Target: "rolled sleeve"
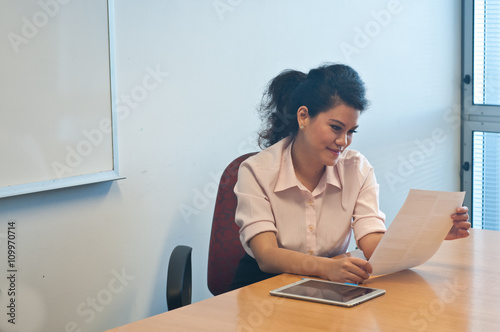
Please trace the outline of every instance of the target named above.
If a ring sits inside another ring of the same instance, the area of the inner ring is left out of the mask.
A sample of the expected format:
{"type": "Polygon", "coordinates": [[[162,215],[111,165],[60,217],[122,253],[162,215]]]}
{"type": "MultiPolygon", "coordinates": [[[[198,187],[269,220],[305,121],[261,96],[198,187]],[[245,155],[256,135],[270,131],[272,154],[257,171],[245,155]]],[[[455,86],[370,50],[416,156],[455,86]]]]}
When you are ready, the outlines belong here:
{"type": "Polygon", "coordinates": [[[379,210],[379,187],[372,169],[370,169],[359,193],[355,206],[353,216],[352,226],[357,245],[360,239],[371,233],[382,232],[383,234],[386,230],[385,223],[385,214],[379,210]]]}
{"type": "Polygon", "coordinates": [[[238,178],[234,191],[237,197],[237,207],[235,217],[235,222],[240,228],[240,239],[244,249],[249,255],[254,257],[247,243],[257,234],[270,231],[271,232],[277,233],[277,229],[274,221],[274,217],[269,200],[266,194],[248,163],[244,162],[240,167],[238,178]]]}

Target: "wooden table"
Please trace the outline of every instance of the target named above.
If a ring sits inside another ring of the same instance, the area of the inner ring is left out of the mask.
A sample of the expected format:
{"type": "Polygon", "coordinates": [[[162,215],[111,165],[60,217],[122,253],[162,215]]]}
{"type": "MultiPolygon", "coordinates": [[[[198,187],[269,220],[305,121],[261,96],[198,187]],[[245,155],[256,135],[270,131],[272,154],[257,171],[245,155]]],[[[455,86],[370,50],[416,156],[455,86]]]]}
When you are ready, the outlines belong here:
{"type": "Polygon", "coordinates": [[[194,331],[342,331],[500,331],[500,284],[497,280],[500,276],[500,232],[473,229],[467,239],[445,241],[433,258],[421,266],[389,275],[371,278],[365,284],[370,287],[385,289],[387,294],[352,308],[347,308],[270,296],[269,291],[298,280],[300,276],[285,274],[181,308],[113,329],[108,332],[194,331]]]}

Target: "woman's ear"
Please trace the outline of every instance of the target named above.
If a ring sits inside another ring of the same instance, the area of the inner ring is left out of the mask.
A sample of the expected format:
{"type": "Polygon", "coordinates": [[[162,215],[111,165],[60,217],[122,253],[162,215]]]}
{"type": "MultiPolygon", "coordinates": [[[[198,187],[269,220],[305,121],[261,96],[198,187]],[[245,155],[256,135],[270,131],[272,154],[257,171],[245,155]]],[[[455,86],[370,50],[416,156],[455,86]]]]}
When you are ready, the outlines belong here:
{"type": "Polygon", "coordinates": [[[297,119],[299,127],[299,128],[303,129],[307,124],[309,120],[309,116],[308,109],[306,106],[301,106],[297,111],[297,119]]]}

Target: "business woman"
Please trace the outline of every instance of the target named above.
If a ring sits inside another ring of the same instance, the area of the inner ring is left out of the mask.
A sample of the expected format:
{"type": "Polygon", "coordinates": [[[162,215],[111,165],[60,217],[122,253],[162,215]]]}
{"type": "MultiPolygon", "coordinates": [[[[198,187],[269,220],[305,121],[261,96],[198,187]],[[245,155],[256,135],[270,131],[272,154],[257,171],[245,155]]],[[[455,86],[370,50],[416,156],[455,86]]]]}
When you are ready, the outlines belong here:
{"type": "MultiPolygon", "coordinates": [[[[280,273],[290,273],[315,276],[333,281],[359,283],[369,278],[372,269],[368,261],[360,258],[338,256],[345,253],[351,239],[351,228],[357,245],[368,260],[385,232],[385,214],[379,210],[379,186],[376,180],[373,168],[361,153],[348,149],[357,130],[360,115],[367,107],[364,84],[355,70],[348,66],[340,64],[331,64],[312,69],[307,74],[293,70],[287,70],[281,73],[270,82],[262,102],[261,113],[265,126],[260,135],[260,145],[266,149],[242,162],[235,190],[238,200],[235,220],[240,228],[240,238],[246,253],[241,261],[232,288],[240,287],[280,273]]],[[[446,239],[457,239],[469,236],[468,208],[463,206],[451,215],[453,225],[446,239]]]]}

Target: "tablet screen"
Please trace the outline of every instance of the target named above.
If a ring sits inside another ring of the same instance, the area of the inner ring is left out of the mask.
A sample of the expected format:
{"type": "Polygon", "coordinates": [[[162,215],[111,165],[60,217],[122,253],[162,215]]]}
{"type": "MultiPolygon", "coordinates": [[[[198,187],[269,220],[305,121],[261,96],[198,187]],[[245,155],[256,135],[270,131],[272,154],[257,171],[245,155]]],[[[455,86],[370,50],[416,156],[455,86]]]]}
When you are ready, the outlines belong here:
{"type": "Polygon", "coordinates": [[[347,302],[363,295],[373,292],[376,289],[348,285],[346,284],[329,283],[312,280],[308,280],[304,282],[287,288],[285,292],[293,295],[310,296],[341,302],[347,302]]]}
{"type": "Polygon", "coordinates": [[[328,281],[309,279],[304,279],[300,281],[280,288],[272,291],[271,294],[274,295],[306,300],[347,306],[352,306],[386,293],[384,290],[338,283],[328,281]]]}

